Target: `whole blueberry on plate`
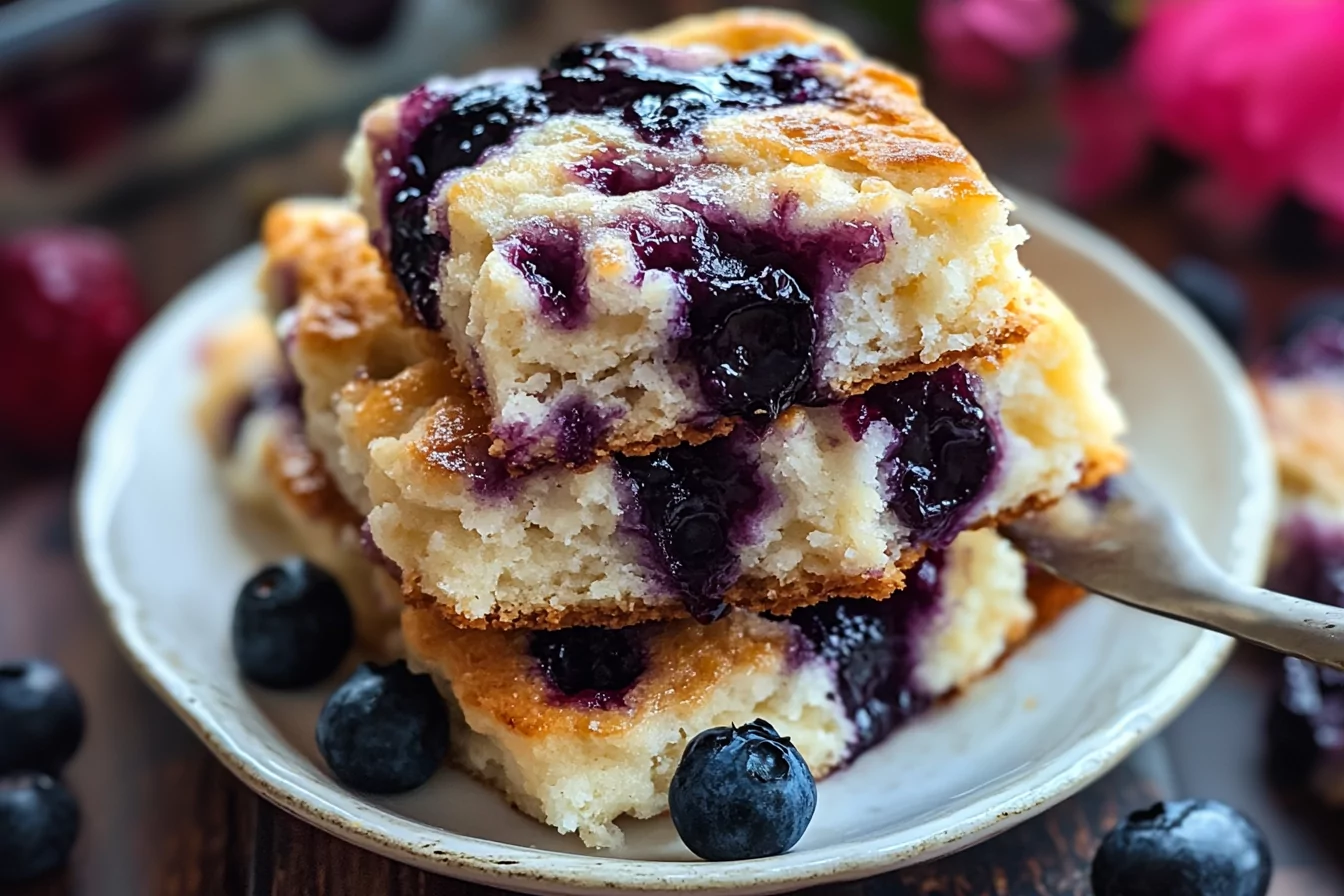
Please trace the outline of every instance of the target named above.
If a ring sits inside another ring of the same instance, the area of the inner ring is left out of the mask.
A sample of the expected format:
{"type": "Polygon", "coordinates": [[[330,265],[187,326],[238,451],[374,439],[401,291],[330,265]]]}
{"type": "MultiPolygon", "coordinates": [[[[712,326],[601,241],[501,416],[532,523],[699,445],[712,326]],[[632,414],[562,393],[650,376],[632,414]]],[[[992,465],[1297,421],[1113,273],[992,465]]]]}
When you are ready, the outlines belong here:
{"type": "Polygon", "coordinates": [[[39,659],[0,663],[0,773],[15,771],[39,771],[56,774],[75,753],[81,741],[84,729],[84,711],[79,695],[70,681],[58,667],[39,659]]]}
{"type": "Polygon", "coordinates": [[[0,884],[31,880],[64,864],[77,837],[80,818],[77,803],[63,784],[44,774],[25,773],[0,777],[0,884]]]}
{"type": "Polygon", "coordinates": [[[716,861],[758,858],[783,854],[800,840],[814,814],[817,797],[815,781],[804,759],[787,737],[781,737],[769,723],[759,719],[741,727],[714,727],[695,736],[687,746],[668,789],[671,819],[685,845],[700,858],[716,861]]]}
{"type": "Polygon", "coordinates": [[[425,784],[443,761],[449,744],[448,717],[444,702],[430,676],[413,674],[403,660],[387,665],[362,664],[328,699],[317,721],[316,740],[320,751],[337,779],[353,789],[373,793],[401,793],[425,784]]]}
{"type": "Polygon", "coordinates": [[[1185,257],[1174,262],[1167,272],[1168,279],[1206,319],[1234,350],[1239,350],[1244,342],[1247,324],[1247,296],[1244,288],[1232,273],[1208,260],[1196,257],[1185,257]]]}
{"type": "Polygon", "coordinates": [[[1262,833],[1249,819],[1225,804],[1209,800],[1167,801],[1132,814],[1106,836],[1093,862],[1091,879],[1095,896],[1264,896],[1268,888],[1272,869],[1271,857],[1262,833]]]}
{"type": "Polygon", "coordinates": [[[310,686],[327,677],[339,666],[354,641],[353,615],[343,590],[331,575],[303,558],[291,557],[262,569],[242,586],[235,608],[232,631],[233,652],[245,677],[262,686],[283,689],[310,686]]]}

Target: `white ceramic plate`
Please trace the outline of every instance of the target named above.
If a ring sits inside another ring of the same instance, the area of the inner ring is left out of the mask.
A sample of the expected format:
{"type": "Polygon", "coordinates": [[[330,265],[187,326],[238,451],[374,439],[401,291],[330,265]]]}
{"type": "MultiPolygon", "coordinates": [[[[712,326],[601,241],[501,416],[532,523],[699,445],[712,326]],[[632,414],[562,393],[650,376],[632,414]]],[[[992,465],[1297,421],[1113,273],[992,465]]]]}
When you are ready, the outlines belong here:
{"type": "MultiPolygon", "coordinates": [[[[627,824],[627,846],[598,853],[511,810],[494,792],[455,771],[445,770],[417,793],[377,800],[349,793],[329,778],[315,752],[312,731],[324,692],[276,696],[243,686],[230,655],[227,632],[235,589],[265,558],[283,553],[287,545],[242,534],[232,520],[191,422],[190,407],[200,381],[193,354],[205,332],[258,302],[253,286],[260,251],[253,247],[204,275],[155,321],[126,356],[91,426],[77,499],[80,539],[92,581],[106,604],[111,624],[141,674],[230,768],[261,795],[339,837],[422,868],[514,889],[553,892],[628,890],[773,892],[830,879],[856,878],[965,848],[1049,807],[1096,779],[1172,718],[1212,677],[1229,651],[1227,639],[1092,598],[952,704],[935,710],[821,785],[818,813],[805,837],[791,854],[766,860],[712,864],[693,861],[666,819],[627,824]]],[[[1184,512],[1211,552],[1241,579],[1256,578],[1264,563],[1274,495],[1271,463],[1251,397],[1235,362],[1206,327],[1154,274],[1100,234],[1036,201],[1021,199],[1019,218],[1034,234],[1025,254],[1029,264],[1070,302],[1097,338],[1133,427],[1129,441],[1142,465],[1184,512]]]]}

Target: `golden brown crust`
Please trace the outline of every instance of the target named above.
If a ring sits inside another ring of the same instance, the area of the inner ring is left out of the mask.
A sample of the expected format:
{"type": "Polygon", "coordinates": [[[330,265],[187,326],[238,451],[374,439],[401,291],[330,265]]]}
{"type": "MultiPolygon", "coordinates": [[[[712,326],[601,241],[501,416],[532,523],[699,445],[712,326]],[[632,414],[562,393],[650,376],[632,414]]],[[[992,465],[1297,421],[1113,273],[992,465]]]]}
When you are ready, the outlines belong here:
{"type": "MultiPolygon", "coordinates": [[[[688,619],[690,614],[680,600],[671,599],[655,604],[633,599],[622,602],[590,602],[567,608],[543,607],[523,612],[497,609],[483,616],[466,616],[426,594],[419,586],[417,577],[410,572],[403,574],[403,597],[409,607],[433,610],[449,624],[462,629],[485,630],[551,630],[582,626],[618,628],[647,623],[688,619]]],[[[773,579],[743,578],[728,588],[723,598],[725,603],[736,610],[783,615],[834,597],[863,597],[884,600],[904,584],[904,572],[923,555],[923,548],[906,552],[897,563],[880,575],[843,577],[809,577],[797,582],[781,583],[773,579]]]]}
{"type": "MultiPolygon", "coordinates": [[[[931,363],[914,358],[883,366],[873,377],[844,384],[844,397],[860,395],[874,386],[897,381],[910,374],[977,360],[997,364],[1031,333],[1025,322],[1019,322],[1006,328],[997,335],[992,344],[974,349],[948,353],[931,363]]],[[[623,439],[613,435],[594,448],[591,459],[584,463],[564,463],[566,467],[577,472],[585,472],[594,468],[604,459],[614,454],[629,456],[645,456],[661,449],[684,444],[695,446],[730,433],[745,420],[740,416],[719,417],[708,424],[682,424],[654,439],[623,439]]],[[[543,467],[556,464],[556,460],[540,455],[532,455],[524,461],[510,464],[510,474],[522,475],[543,467]]],[[[503,440],[495,439],[490,448],[491,456],[506,457],[508,445],[503,440]]],[[[488,408],[491,402],[483,390],[474,390],[474,400],[479,407],[488,408]]]]}
{"type": "Polygon", "coordinates": [[[648,673],[640,677],[628,694],[629,711],[586,707],[576,702],[559,703],[537,671],[527,645],[528,631],[460,630],[432,611],[410,607],[403,613],[402,628],[410,652],[452,683],[453,693],[460,705],[504,725],[515,735],[532,738],[572,735],[587,738],[617,738],[648,716],[671,711],[671,705],[706,699],[728,675],[779,664],[786,651],[787,629],[766,625],[746,614],[735,614],[712,626],[674,622],[646,641],[648,673]]]}
{"type": "Polygon", "coordinates": [[[322,460],[310,446],[303,433],[296,429],[285,432],[266,444],[262,460],[265,473],[274,488],[301,514],[313,520],[339,527],[345,525],[360,526],[363,518],[349,503],[336,486],[322,460]]]}

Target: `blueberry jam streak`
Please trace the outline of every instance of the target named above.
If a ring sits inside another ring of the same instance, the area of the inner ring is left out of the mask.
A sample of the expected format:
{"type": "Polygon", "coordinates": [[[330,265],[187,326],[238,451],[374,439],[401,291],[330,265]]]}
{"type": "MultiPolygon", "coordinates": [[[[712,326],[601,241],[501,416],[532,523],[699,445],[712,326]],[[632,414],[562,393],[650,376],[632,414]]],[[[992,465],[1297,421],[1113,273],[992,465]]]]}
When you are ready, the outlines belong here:
{"type": "Polygon", "coordinates": [[[720,618],[727,609],[722,597],[738,575],[738,548],[749,536],[752,523],[763,509],[768,495],[743,438],[732,436],[693,446],[685,445],[664,449],[644,457],[615,456],[620,476],[630,494],[626,516],[633,519],[627,525],[649,546],[649,563],[678,592],[692,617],[705,624],[720,618]]]}
{"type": "Polygon", "coordinates": [[[882,260],[886,246],[878,226],[864,221],[846,222],[816,231],[793,226],[797,197],[781,196],[766,222],[746,224],[704,200],[686,197],[663,208],[660,220],[634,219],[627,223],[632,246],[643,270],[674,273],[686,289],[689,307],[680,353],[694,364],[703,398],[717,414],[773,418],[791,403],[816,401],[813,364],[820,319],[818,302],[845,283],[857,268],[882,260]]]}
{"type": "Polygon", "coordinates": [[[564,329],[575,329],[583,323],[588,303],[583,250],[578,230],[548,221],[536,221],[527,225],[506,242],[504,250],[508,261],[519,270],[537,295],[543,317],[557,327],[564,329]]]}
{"type": "Polygon", "coordinates": [[[647,668],[645,653],[635,629],[607,629],[592,627],[575,627],[553,631],[537,631],[529,637],[529,651],[558,697],[558,701],[593,709],[612,709],[625,707],[625,695],[647,668]]]}
{"type": "Polygon", "coordinates": [[[614,150],[607,149],[576,164],[572,169],[575,177],[599,192],[611,196],[623,196],[660,189],[673,183],[682,171],[682,166],[655,156],[624,155],[614,150]]]}
{"type": "Polygon", "coordinates": [[[379,165],[386,226],[384,241],[392,270],[406,293],[410,313],[424,326],[436,329],[443,325],[435,284],[440,258],[449,250],[448,236],[428,224],[429,201],[437,185],[446,174],[475,165],[490,148],[507,144],[520,129],[538,124],[557,114],[598,115],[626,123],[645,141],[665,145],[680,139],[692,140],[699,125],[709,118],[738,111],[831,99],[836,91],[818,75],[820,61],[828,56],[816,49],[774,49],[717,65],[692,67],[698,57],[686,52],[607,41],[577,45],[561,52],[540,72],[493,83],[479,83],[454,92],[451,84],[431,82],[411,92],[402,103],[399,131],[391,147],[382,148],[379,165]]]}
{"type": "Polygon", "coordinates": [[[610,427],[610,418],[580,396],[561,398],[539,427],[529,427],[526,423],[506,424],[493,428],[494,435],[508,447],[502,461],[503,469],[525,470],[529,468],[538,453],[538,445],[543,443],[550,446],[550,456],[569,468],[587,468],[597,457],[597,446],[610,427]]]}
{"type": "Polygon", "coordinates": [[[878,743],[900,725],[929,706],[932,699],[913,678],[920,659],[919,640],[940,609],[942,597],[941,572],[944,559],[941,552],[931,552],[907,573],[905,589],[882,601],[858,598],[837,598],[796,611],[788,617],[806,640],[805,649],[834,669],[837,691],[856,730],[849,759],[878,743]]]}
{"type": "Polygon", "coordinates": [[[847,428],[857,442],[877,420],[887,421],[895,430],[895,440],[881,463],[887,483],[889,506],[916,541],[943,548],[952,541],[977,499],[985,492],[997,467],[998,448],[992,423],[976,398],[978,379],[955,364],[932,372],[918,372],[893,383],[880,385],[846,401],[842,409],[847,428]]]}

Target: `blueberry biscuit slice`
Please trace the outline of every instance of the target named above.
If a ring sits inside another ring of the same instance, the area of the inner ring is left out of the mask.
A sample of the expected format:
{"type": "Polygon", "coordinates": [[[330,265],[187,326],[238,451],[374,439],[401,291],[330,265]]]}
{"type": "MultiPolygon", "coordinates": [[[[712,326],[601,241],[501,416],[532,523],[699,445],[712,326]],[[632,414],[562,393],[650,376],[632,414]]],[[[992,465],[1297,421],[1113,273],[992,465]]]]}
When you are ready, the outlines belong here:
{"type": "Polygon", "coordinates": [[[436,676],[455,722],[452,757],[459,765],[498,787],[521,810],[563,832],[577,832],[590,847],[622,843],[619,817],[651,818],[666,811],[669,781],[689,737],[707,728],[764,718],[794,742],[818,779],[838,770],[938,700],[990,670],[1034,626],[1036,597],[1070,604],[1079,593],[1054,581],[1035,581],[1030,600],[1023,560],[997,533],[985,530],[961,534],[947,550],[927,555],[908,575],[906,592],[889,600],[834,599],[783,618],[737,612],[706,626],[683,620],[616,629],[578,628],[541,632],[464,630],[452,626],[431,609],[408,609],[402,618],[409,663],[436,676]]]}
{"type": "Polygon", "coordinates": [[[1008,221],[1009,206],[958,141],[924,108],[913,80],[859,54],[846,38],[797,16],[765,11],[733,11],[565,49],[540,70],[489,71],[469,80],[436,79],[367,111],[347,157],[353,189],[413,321],[445,338],[488,403],[492,453],[516,469],[559,463],[582,469],[611,452],[633,455],[725,433],[743,421],[768,421],[793,404],[833,403],[919,368],[996,355],[1035,325],[1024,298],[1028,277],[1016,254],[1025,232],[1008,221]]]}
{"type": "MultiPolygon", "coordinates": [[[[912,568],[905,594],[889,600],[835,599],[784,618],[736,612],[707,626],[684,620],[614,629],[574,628],[555,631],[482,631],[455,628],[431,607],[406,609],[401,620],[411,663],[434,674],[451,710],[453,761],[501,789],[523,811],[596,847],[620,843],[619,816],[650,817],[666,810],[668,784],[686,737],[703,728],[765,716],[798,745],[818,777],[840,768],[937,700],[991,669],[1034,626],[1048,622],[1079,598],[1078,590],[1026,571],[1022,559],[998,535],[986,530],[965,533],[912,568]]],[[[322,462],[294,427],[294,413],[270,405],[242,416],[242,435],[234,439],[239,401],[266,391],[282,369],[273,338],[257,318],[213,339],[201,417],[233,500],[273,510],[311,558],[338,574],[364,620],[395,621],[384,596],[396,593],[395,567],[351,545],[351,521],[358,514],[327,486],[323,501],[296,498],[294,470],[320,471],[322,462]],[[246,460],[283,455],[285,464],[246,460]]]]}
{"type": "Polygon", "coordinates": [[[579,473],[556,465],[514,477],[491,451],[490,424],[449,353],[424,340],[424,330],[398,324],[395,293],[378,276],[374,257],[359,248],[365,225],[358,215],[333,203],[284,203],[270,213],[265,229],[268,285],[294,306],[281,323],[289,356],[303,386],[308,434],[384,553],[404,571],[407,594],[420,603],[433,603],[459,626],[553,627],[620,624],[689,615],[710,620],[731,605],[781,613],[835,594],[886,596],[925,546],[942,547],[960,529],[1054,500],[1067,490],[1113,472],[1124,460],[1115,440],[1122,423],[1087,335],[1057,299],[1033,282],[1032,313],[1041,323],[1029,339],[997,358],[920,372],[831,406],[789,409],[775,419],[700,445],[680,445],[641,456],[612,456],[579,473]]]}

